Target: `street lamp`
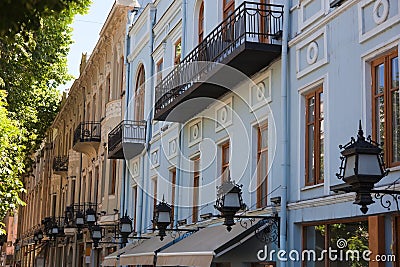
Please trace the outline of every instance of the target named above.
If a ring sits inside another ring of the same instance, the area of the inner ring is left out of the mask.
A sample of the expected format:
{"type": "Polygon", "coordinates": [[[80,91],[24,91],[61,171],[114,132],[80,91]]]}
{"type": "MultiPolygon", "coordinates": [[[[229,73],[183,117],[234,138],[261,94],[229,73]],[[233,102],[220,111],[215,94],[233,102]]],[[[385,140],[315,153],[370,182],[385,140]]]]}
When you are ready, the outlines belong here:
{"type": "Polygon", "coordinates": [[[97,217],[96,219],[96,213],[94,209],[90,207],[86,211],[86,223],[90,226],[94,225],[96,221],[97,217]]]}
{"type": "Polygon", "coordinates": [[[82,212],[81,211],[77,211],[76,214],[75,223],[78,228],[79,228],[83,227],[84,223],[84,216],[82,212]]]}
{"type": "Polygon", "coordinates": [[[245,209],[246,205],[243,203],[241,185],[240,186],[236,184],[229,179],[220,185],[217,190],[217,198],[216,203],[214,207],[221,212],[221,215],[224,219],[224,225],[226,225],[228,231],[231,231],[233,225],[235,225],[234,218],[236,213],[241,209],[245,209]]]}
{"type": "Polygon", "coordinates": [[[155,212],[154,216],[153,223],[155,223],[159,232],[158,236],[160,236],[161,241],[163,240],[166,235],[166,230],[168,225],[170,225],[172,221],[171,214],[172,209],[170,205],[166,203],[163,198],[163,201],[158,204],[155,208],[155,212]]]}
{"type": "Polygon", "coordinates": [[[361,206],[360,210],[365,214],[368,210],[368,206],[374,202],[370,193],[383,193],[383,191],[378,190],[374,190],[374,185],[380,181],[388,172],[385,167],[382,154],[382,150],[377,143],[373,142],[369,136],[366,141],[361,125],[361,121],[360,120],[357,141],[352,137],[350,142],[343,146],[341,144],[339,147],[342,151],[340,171],[336,174],[338,178],[343,180],[345,184],[331,187],[332,191],[356,192],[356,198],[353,203],[361,206]]]}
{"type": "Polygon", "coordinates": [[[43,238],[43,234],[42,230],[38,230],[37,235],[38,241],[41,242],[43,238]]]}
{"type": "Polygon", "coordinates": [[[122,243],[126,244],[128,241],[128,236],[132,233],[133,229],[132,225],[132,221],[126,213],[125,214],[124,216],[120,218],[119,223],[119,231],[122,237],[122,243]]]}
{"type": "Polygon", "coordinates": [[[102,228],[98,225],[94,225],[91,229],[91,235],[93,242],[94,247],[98,247],[99,242],[102,238],[102,228]]]}

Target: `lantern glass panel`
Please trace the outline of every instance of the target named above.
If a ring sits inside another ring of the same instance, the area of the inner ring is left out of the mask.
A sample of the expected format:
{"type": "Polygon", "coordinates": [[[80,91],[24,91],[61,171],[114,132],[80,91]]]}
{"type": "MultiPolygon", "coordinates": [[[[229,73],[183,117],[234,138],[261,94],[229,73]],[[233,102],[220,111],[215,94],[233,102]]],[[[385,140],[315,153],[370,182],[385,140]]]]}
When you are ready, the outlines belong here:
{"type": "Polygon", "coordinates": [[[365,154],[361,154],[359,155],[358,168],[358,174],[371,175],[382,175],[382,173],[378,157],[377,155],[365,154]]]}
{"type": "Polygon", "coordinates": [[[355,173],[354,171],[356,166],[356,155],[351,155],[347,157],[346,162],[344,175],[344,179],[345,178],[356,174],[355,173]]]}
{"type": "Polygon", "coordinates": [[[239,193],[235,193],[231,192],[227,194],[226,193],[224,200],[224,207],[227,207],[240,208],[240,197],[239,193]]]}
{"type": "Polygon", "coordinates": [[[53,227],[52,230],[52,234],[56,234],[55,235],[59,233],[59,231],[58,227],[53,227]]]}
{"type": "Polygon", "coordinates": [[[76,225],[83,225],[84,223],[84,219],[81,217],[77,217],[76,220],[76,225]]]}
{"type": "Polygon", "coordinates": [[[131,233],[132,231],[132,225],[128,223],[122,223],[120,226],[120,232],[123,233],[131,233]]]}
{"type": "Polygon", "coordinates": [[[159,212],[158,221],[160,223],[170,223],[170,212],[166,211],[161,211],[159,212]]]}
{"type": "Polygon", "coordinates": [[[87,214],[87,216],[86,220],[88,223],[92,223],[96,222],[96,218],[94,214],[87,214]]]}
{"type": "Polygon", "coordinates": [[[92,239],[101,239],[102,235],[101,230],[96,230],[98,229],[94,230],[93,229],[92,235],[92,239]]]}

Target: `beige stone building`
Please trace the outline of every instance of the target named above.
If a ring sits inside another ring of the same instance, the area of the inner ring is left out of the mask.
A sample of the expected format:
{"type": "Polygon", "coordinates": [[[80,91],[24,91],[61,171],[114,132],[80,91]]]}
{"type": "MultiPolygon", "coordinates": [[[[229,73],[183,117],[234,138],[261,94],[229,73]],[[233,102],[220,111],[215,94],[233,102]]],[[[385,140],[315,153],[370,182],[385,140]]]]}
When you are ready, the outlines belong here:
{"type": "Polygon", "coordinates": [[[97,266],[105,256],[115,250],[117,245],[110,243],[99,244],[98,248],[94,249],[90,234],[86,227],[77,227],[76,214],[87,216],[89,210],[93,210],[98,224],[105,225],[104,240],[112,241],[114,229],[120,217],[120,208],[122,161],[107,159],[108,133],[120,123],[124,115],[125,91],[125,34],[129,10],[132,10],[134,1],[116,1],[113,6],[101,31],[99,39],[91,55],[83,54],[80,69],[80,75],[74,82],[68,93],[64,95],[60,111],[56,117],[41,147],[33,157],[34,162],[31,174],[24,178],[26,193],[23,198],[27,205],[20,209],[18,250],[14,261],[22,266],[88,266],[97,266]],[[55,225],[59,232],[64,234],[55,235],[55,225]]]}

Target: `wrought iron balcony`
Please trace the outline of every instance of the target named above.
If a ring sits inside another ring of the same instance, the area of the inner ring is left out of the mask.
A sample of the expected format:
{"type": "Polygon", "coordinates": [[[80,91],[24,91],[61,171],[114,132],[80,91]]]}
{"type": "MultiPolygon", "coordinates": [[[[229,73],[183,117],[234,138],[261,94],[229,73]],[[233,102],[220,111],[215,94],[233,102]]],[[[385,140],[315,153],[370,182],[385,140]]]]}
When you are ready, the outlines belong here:
{"type": "Polygon", "coordinates": [[[96,153],[100,143],[101,139],[101,126],[100,122],[83,122],[79,124],[74,133],[73,148],[75,151],[87,154],[91,154],[96,153]]]}
{"type": "Polygon", "coordinates": [[[53,170],[55,174],[60,174],[64,173],[68,171],[68,160],[69,160],[68,156],[55,156],[53,160],[53,170]]]}
{"type": "Polygon", "coordinates": [[[130,159],[139,154],[143,151],[145,145],[146,135],[146,121],[136,121],[124,120],[119,124],[109,133],[108,138],[108,159],[130,159]]]}
{"type": "Polygon", "coordinates": [[[212,102],[208,101],[200,101],[192,102],[187,100],[195,98],[217,99],[245,79],[245,77],[250,76],[267,66],[281,54],[281,43],[280,38],[282,34],[283,18],[283,6],[279,5],[244,2],[221,23],[170,72],[156,87],[155,119],[173,121],[184,122],[207,107],[212,102]],[[230,68],[222,67],[227,65],[243,73],[243,75],[239,75],[230,68]]]}

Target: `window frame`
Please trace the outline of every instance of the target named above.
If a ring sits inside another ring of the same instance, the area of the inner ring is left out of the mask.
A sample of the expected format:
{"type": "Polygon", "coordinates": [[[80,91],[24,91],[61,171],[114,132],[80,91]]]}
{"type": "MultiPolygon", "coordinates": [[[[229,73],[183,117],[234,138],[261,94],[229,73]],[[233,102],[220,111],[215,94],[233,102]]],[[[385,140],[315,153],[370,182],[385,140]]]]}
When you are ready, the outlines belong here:
{"type": "MultiPolygon", "coordinates": [[[[321,101],[320,96],[321,92],[323,95],[323,89],[322,85],[315,90],[305,95],[305,159],[305,186],[311,186],[324,183],[324,178],[321,178],[321,172],[320,160],[321,154],[320,147],[321,149],[320,126],[324,120],[324,116],[321,117],[320,107],[321,101]],[[310,153],[314,152],[313,165],[314,163],[313,180],[309,182],[309,175],[310,171],[309,169],[310,153]],[[313,98],[315,99],[314,106],[314,118],[312,122],[309,121],[309,101],[313,98]],[[314,139],[313,150],[314,151],[310,151],[309,146],[309,126],[314,125],[313,141],[314,139]]],[[[322,170],[323,175],[325,170],[322,170]]]]}
{"type": "Polygon", "coordinates": [[[182,45],[181,38],[179,38],[174,44],[174,66],[178,65],[179,63],[180,65],[181,57],[182,49],[182,45]],[[180,44],[181,48],[181,49],[179,53],[177,53],[177,48],[180,44]]]}
{"type": "Polygon", "coordinates": [[[200,44],[204,39],[204,0],[203,0],[200,5],[199,11],[198,14],[198,43],[200,44]]]}
{"type": "Polygon", "coordinates": [[[221,184],[229,179],[230,173],[229,174],[230,170],[229,166],[230,164],[230,141],[228,140],[220,145],[221,149],[221,184]],[[224,161],[226,155],[224,154],[228,153],[227,162],[224,161]],[[228,171],[227,175],[224,175],[224,173],[227,168],[228,170],[228,171]],[[227,153],[226,151],[227,149],[227,153]]]}
{"type": "Polygon", "coordinates": [[[110,166],[111,168],[111,172],[109,184],[109,189],[108,196],[115,195],[116,191],[116,187],[117,171],[117,160],[113,159],[111,162],[110,166]]]}
{"type": "Polygon", "coordinates": [[[141,64],[138,69],[135,86],[135,112],[134,116],[136,121],[140,121],[144,120],[144,106],[145,86],[145,69],[143,64],[141,64]]]}
{"type": "Polygon", "coordinates": [[[265,129],[268,138],[268,122],[265,122],[257,126],[257,199],[256,206],[257,208],[266,207],[267,205],[268,183],[268,145],[267,143],[266,147],[262,147],[262,133],[265,129]],[[263,153],[266,153],[266,160],[265,165],[266,163],[267,173],[265,179],[261,177],[261,171],[259,167],[260,161],[260,159],[263,153]],[[265,185],[265,190],[266,194],[263,198],[262,194],[261,185],[262,187],[264,183],[265,185]],[[265,203],[262,202],[265,201],[265,203]]]}
{"type": "Polygon", "coordinates": [[[199,214],[199,195],[200,175],[200,155],[194,156],[191,160],[193,164],[193,185],[192,214],[192,223],[196,223],[198,222],[199,214]]]}
{"type": "Polygon", "coordinates": [[[380,57],[372,61],[371,62],[371,91],[372,121],[372,138],[378,142],[377,137],[377,133],[378,127],[376,119],[377,112],[376,105],[377,101],[376,99],[382,96],[383,98],[384,104],[384,135],[385,141],[383,145],[384,156],[384,160],[387,166],[390,167],[400,166],[400,161],[393,161],[393,133],[392,129],[393,113],[392,106],[393,102],[391,96],[392,92],[399,91],[399,87],[393,89],[391,83],[392,67],[391,62],[394,58],[398,57],[398,50],[396,49],[380,56],[380,57]],[[384,86],[383,93],[376,94],[376,67],[384,63],[384,86]]]}
{"type": "Polygon", "coordinates": [[[161,58],[158,62],[157,60],[156,67],[156,84],[158,84],[162,81],[163,77],[162,76],[163,62],[163,58],[161,58]]]}

